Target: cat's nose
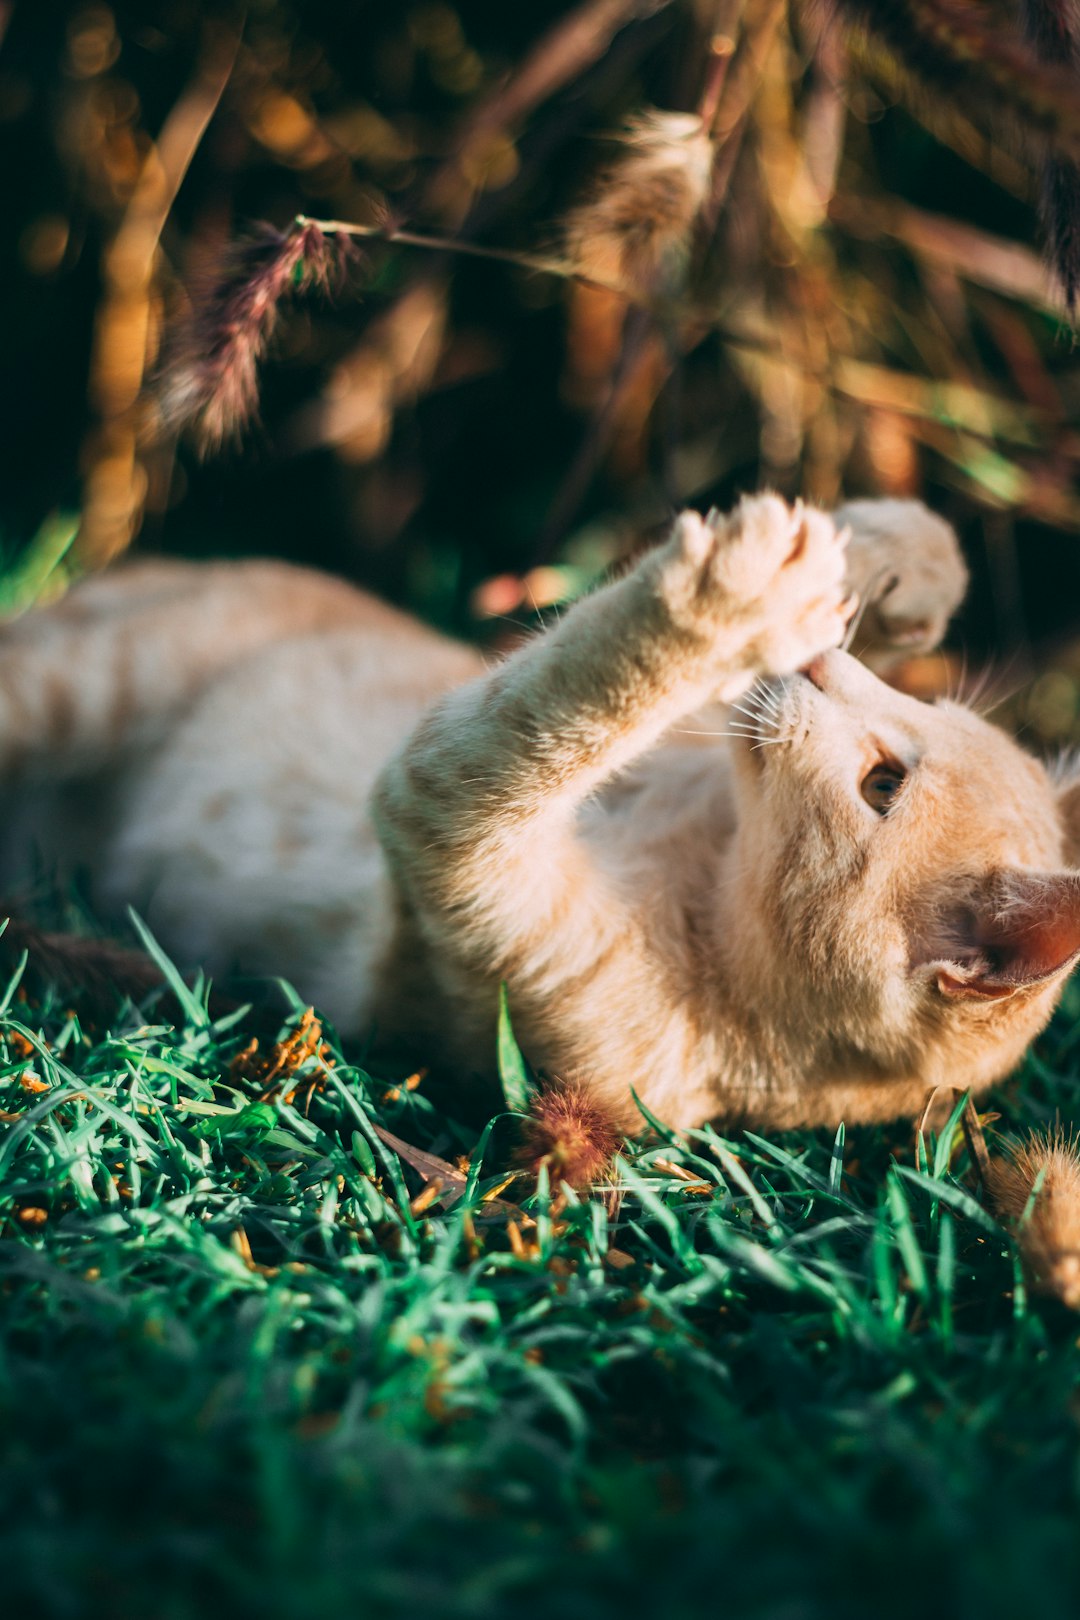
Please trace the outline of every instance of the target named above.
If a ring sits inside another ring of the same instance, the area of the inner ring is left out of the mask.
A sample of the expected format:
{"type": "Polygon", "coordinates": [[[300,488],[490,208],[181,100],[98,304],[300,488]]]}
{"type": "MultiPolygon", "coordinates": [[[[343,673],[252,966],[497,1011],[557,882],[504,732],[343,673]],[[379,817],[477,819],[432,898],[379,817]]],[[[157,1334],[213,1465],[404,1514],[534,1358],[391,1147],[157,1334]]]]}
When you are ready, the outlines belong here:
{"type": "Polygon", "coordinates": [[[826,692],[827,670],[827,655],[823,654],[816,657],[800,671],[813,685],[823,692],[826,692]]]}
{"type": "Polygon", "coordinates": [[[849,694],[853,687],[857,690],[860,679],[866,673],[862,666],[845,651],[838,649],[831,649],[817,656],[799,671],[820,691],[837,699],[849,694]]]}
{"type": "Polygon", "coordinates": [[[880,696],[880,682],[865,665],[842,649],[830,649],[816,657],[800,671],[812,685],[835,702],[857,704],[868,700],[872,689],[878,689],[880,696]]]}

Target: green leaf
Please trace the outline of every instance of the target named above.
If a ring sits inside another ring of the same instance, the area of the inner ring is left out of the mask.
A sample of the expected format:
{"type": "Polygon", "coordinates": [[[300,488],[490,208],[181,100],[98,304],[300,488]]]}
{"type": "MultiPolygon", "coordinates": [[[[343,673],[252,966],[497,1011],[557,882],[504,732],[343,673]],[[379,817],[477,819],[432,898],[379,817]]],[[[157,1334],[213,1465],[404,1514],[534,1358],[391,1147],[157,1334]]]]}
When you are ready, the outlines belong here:
{"type": "Polygon", "coordinates": [[[952,1151],[954,1137],[970,1097],[970,1091],[964,1091],[955,1104],[944,1127],[935,1144],[933,1175],[939,1178],[947,1173],[952,1151]]]}
{"type": "Polygon", "coordinates": [[[894,1163],[892,1171],[930,1196],[999,1238],[1003,1236],[1002,1229],[985,1208],[967,1191],[954,1183],[919,1173],[910,1167],[894,1163]]]}
{"type": "Polygon", "coordinates": [[[830,1155],[830,1164],[828,1178],[828,1190],[832,1196],[837,1197],[841,1196],[844,1161],[845,1133],[845,1125],[842,1120],[838,1125],[830,1155]]]}
{"type": "Polygon", "coordinates": [[[196,1029],[206,1028],[211,1022],[206,1005],[195,995],[171,960],[157,942],[145,924],[132,907],[128,907],[128,917],[143,947],[158,967],[166,984],[181,1008],[188,1023],[196,1029]]]}
{"type": "Polygon", "coordinates": [[[258,1141],[277,1125],[278,1118],[276,1109],[268,1103],[252,1102],[239,1109],[226,1114],[203,1119],[191,1127],[192,1134],[201,1139],[230,1140],[248,1136],[258,1141]]]}
{"type": "Polygon", "coordinates": [[[513,1033],[510,1017],[506,983],[500,983],[497,1040],[497,1056],[499,1076],[504,1098],[509,1109],[517,1113],[528,1113],[535,1093],[526,1064],[513,1033]]]}
{"type": "Polygon", "coordinates": [[[886,1188],[886,1198],[896,1241],[906,1272],[914,1290],[925,1300],[928,1292],[928,1283],[925,1263],[903,1186],[894,1176],[890,1176],[886,1188]]]}
{"type": "Polygon", "coordinates": [[[351,1144],[353,1155],[364,1174],[374,1179],[377,1173],[375,1159],[369,1143],[359,1131],[353,1131],[351,1135],[351,1144]]]}

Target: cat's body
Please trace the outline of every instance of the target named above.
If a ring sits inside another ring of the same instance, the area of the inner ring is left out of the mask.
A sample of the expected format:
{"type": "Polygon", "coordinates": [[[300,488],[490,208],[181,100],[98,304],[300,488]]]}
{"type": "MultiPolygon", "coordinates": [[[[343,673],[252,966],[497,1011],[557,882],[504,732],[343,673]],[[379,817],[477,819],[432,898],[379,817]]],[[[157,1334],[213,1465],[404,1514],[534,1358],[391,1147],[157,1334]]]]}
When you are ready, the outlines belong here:
{"type": "MultiPolygon", "coordinates": [[[[720,1116],[778,1126],[912,1113],[934,1084],[982,1085],[1009,1069],[1046,1017],[1080,942],[1080,881],[1071,872],[1068,803],[1016,744],[962,709],[929,707],[896,695],[836,646],[846,621],[844,550],[829,519],[762,496],[725,521],[682,517],[671,541],[496,667],[344,585],[278,564],[142,565],[83,585],[57,606],[12,625],[0,639],[0,771],[8,785],[6,877],[13,880],[31,834],[51,856],[88,866],[105,909],[133,902],[179,961],[289,976],[347,1032],[366,1031],[465,1073],[492,1069],[498,982],[506,980],[518,1038],[537,1067],[587,1085],[628,1128],[638,1121],[629,1088],[674,1125],[720,1116]],[[757,676],[809,671],[753,690],[753,719],[734,721],[718,702],[740,698],[757,676]],[[908,776],[880,815],[881,770],[908,776]]],[[[847,582],[884,581],[895,649],[936,641],[964,583],[954,543],[921,507],[860,511],[847,582]]]]}

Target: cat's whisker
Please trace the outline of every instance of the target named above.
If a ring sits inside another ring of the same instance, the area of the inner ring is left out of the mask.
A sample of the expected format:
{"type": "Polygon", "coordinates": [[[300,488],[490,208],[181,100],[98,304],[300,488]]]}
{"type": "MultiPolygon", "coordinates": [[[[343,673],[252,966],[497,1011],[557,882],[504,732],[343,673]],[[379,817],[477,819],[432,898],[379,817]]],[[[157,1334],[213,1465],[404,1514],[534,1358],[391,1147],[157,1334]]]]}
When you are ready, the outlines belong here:
{"type": "Polygon", "coordinates": [[[757,729],[767,724],[775,728],[779,723],[781,712],[780,706],[762,685],[755,685],[744,694],[741,701],[736,700],[728,706],[750,720],[757,729]]]}
{"type": "Polygon", "coordinates": [[[751,701],[747,702],[735,700],[731,702],[730,707],[744,714],[754,717],[760,712],[759,708],[756,702],[752,701],[752,690],[743,696],[751,701]]]}
{"type": "Polygon", "coordinates": [[[840,649],[850,654],[854,640],[869,604],[869,597],[864,597],[860,601],[848,625],[843,638],[840,643],[840,649]]]}
{"type": "Polygon", "coordinates": [[[755,680],[745,691],[742,695],[750,703],[756,705],[762,701],[762,692],[760,683],[755,680]]]}
{"type": "Polygon", "coordinates": [[[891,578],[895,578],[894,572],[887,566],[876,572],[871,578],[859,599],[857,607],[840,644],[841,650],[851,652],[853,642],[865,615],[870,606],[882,599],[887,592],[887,584],[885,589],[880,588],[891,578]]]}
{"type": "Polygon", "coordinates": [[[1030,672],[1023,669],[1023,660],[1015,653],[1002,664],[986,661],[969,691],[962,691],[961,701],[981,717],[986,717],[1000,707],[1010,702],[1024,689],[1031,677],[1030,672]]]}
{"type": "MultiPolygon", "coordinates": [[[[756,712],[755,710],[745,710],[745,708],[740,708],[737,713],[742,714],[755,730],[763,723],[765,716],[756,712]]],[[[743,722],[733,718],[732,725],[737,726],[743,722]]]]}
{"type": "MultiPolygon", "coordinates": [[[[978,695],[982,702],[969,700],[967,705],[982,717],[986,717],[997,709],[1011,702],[1028,684],[1027,679],[1021,679],[1008,686],[992,688],[989,692],[984,691],[978,695]]],[[[992,672],[990,678],[1000,680],[1001,672],[992,672]]]]}
{"type": "Polygon", "coordinates": [[[746,722],[735,719],[730,722],[734,728],[744,730],[756,736],[760,731],[764,723],[762,717],[755,715],[749,715],[746,722]]]}
{"type": "MultiPolygon", "coordinates": [[[[968,685],[966,677],[966,668],[962,670],[956,697],[963,700],[967,706],[978,712],[982,712],[980,706],[988,694],[991,683],[995,677],[995,671],[988,661],[968,685]]],[[[991,698],[991,708],[994,700],[991,698]]]]}
{"type": "Polygon", "coordinates": [[[701,730],[694,728],[672,728],[670,735],[678,735],[709,738],[734,739],[756,738],[757,732],[746,729],[722,731],[706,730],[701,730]]]}
{"type": "MultiPolygon", "coordinates": [[[[962,650],[961,661],[961,666],[955,692],[949,692],[950,701],[957,701],[962,693],[966,692],[967,688],[968,668],[968,655],[966,647],[962,650]]],[[[984,677],[988,679],[989,675],[989,665],[985,665],[983,673],[984,677]]],[[[971,701],[973,705],[977,698],[973,697],[971,701]]]]}

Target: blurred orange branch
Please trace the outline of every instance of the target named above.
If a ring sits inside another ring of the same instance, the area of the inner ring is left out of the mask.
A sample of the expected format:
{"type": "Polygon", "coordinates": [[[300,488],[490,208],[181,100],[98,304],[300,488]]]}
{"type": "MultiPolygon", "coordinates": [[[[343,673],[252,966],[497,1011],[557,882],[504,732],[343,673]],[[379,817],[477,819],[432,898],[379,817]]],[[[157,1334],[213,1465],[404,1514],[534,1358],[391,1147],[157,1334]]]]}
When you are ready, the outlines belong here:
{"type": "Polygon", "coordinates": [[[944,265],[966,280],[1064,317],[1064,297],[1060,285],[1030,248],[995,236],[960,221],[926,213],[901,202],[878,202],[868,197],[848,195],[835,196],[829,208],[829,220],[860,239],[889,237],[901,243],[918,256],[944,265]]]}
{"type": "Polygon", "coordinates": [[[230,78],[240,38],[214,30],[194,80],[167,118],[158,137],[145,154],[133,192],[103,260],[104,297],[97,316],[90,376],[90,394],[99,418],[86,451],[82,521],[75,549],[79,565],[95,570],[126,547],[138,527],[146,488],[146,473],[138,453],[138,402],[157,340],[155,276],[160,235],[181,184],[230,78]]]}

